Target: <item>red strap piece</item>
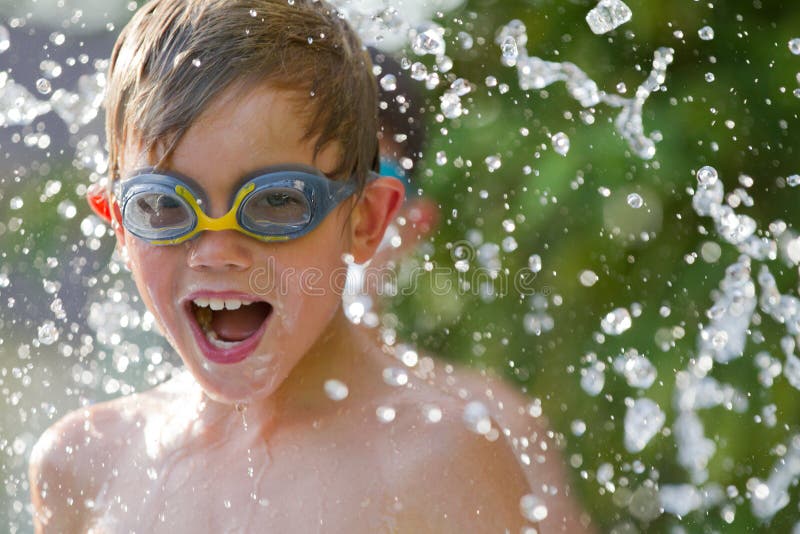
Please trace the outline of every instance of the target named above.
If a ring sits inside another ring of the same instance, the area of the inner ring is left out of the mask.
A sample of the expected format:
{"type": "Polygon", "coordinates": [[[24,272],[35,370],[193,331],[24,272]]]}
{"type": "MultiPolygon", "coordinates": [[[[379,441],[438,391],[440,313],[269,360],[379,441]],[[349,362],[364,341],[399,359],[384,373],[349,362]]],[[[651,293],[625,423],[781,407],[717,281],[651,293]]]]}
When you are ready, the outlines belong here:
{"type": "Polygon", "coordinates": [[[89,186],[86,196],[88,202],[94,213],[109,223],[111,222],[111,213],[108,198],[104,187],[100,184],[95,183],[89,186]]]}

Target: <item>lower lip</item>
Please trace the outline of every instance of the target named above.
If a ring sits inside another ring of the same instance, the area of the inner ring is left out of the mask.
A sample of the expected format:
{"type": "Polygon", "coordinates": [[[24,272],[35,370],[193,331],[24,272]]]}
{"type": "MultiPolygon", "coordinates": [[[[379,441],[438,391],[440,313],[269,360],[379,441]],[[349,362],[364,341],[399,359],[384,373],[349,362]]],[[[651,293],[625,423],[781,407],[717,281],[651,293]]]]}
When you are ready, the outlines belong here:
{"type": "MultiPolygon", "coordinates": [[[[217,364],[233,364],[241,362],[250,356],[261,341],[271,314],[271,311],[261,325],[251,336],[234,347],[223,349],[212,345],[198,323],[195,317],[190,318],[191,327],[195,337],[196,343],[207,360],[217,364]]],[[[195,315],[190,305],[189,314],[195,315]]]]}

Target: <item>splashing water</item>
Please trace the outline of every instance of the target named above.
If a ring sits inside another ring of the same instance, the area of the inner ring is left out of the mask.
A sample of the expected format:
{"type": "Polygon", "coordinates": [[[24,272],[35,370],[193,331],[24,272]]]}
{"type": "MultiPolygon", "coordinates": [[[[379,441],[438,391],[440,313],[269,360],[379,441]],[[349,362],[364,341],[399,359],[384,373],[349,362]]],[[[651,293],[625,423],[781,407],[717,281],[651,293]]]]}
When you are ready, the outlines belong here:
{"type": "Polygon", "coordinates": [[[624,421],[624,441],[626,449],[630,452],[635,453],[642,451],[648,443],[662,427],[666,419],[665,415],[656,402],[646,398],[641,398],[633,401],[628,406],[624,421]]]}
{"type": "MultiPolygon", "coordinates": [[[[719,516],[727,525],[735,522],[738,507],[748,503],[754,517],[768,521],[790,506],[794,487],[800,478],[800,442],[794,421],[784,414],[781,402],[771,398],[761,406],[759,395],[768,396],[783,383],[800,391],[800,361],[796,348],[800,327],[800,301],[786,281],[800,262],[800,243],[791,214],[760,229],[757,216],[746,211],[763,192],[746,193],[755,181],[740,176],[741,189],[726,189],[723,181],[724,165],[697,169],[689,193],[694,213],[709,224],[698,227],[705,241],[698,257],[708,264],[728,265],[718,281],[710,277],[711,298],[709,308],[699,310],[694,324],[700,323],[684,368],[674,372],[658,360],[660,356],[637,342],[585,356],[578,369],[581,389],[593,402],[623,405],[615,381],[649,398],[624,399],[624,420],[617,419],[615,431],[622,432],[625,449],[643,460],[606,458],[596,472],[586,457],[570,453],[567,460],[597,480],[598,487],[639,521],[652,521],[659,503],[666,513],[682,518],[691,513],[719,507],[719,516]],[[746,484],[718,482],[721,470],[713,462],[727,465],[725,436],[719,437],[715,426],[706,437],[705,412],[722,410],[724,416],[756,417],[771,429],[785,429],[790,437],[775,445],[766,467],[743,465],[750,473],[746,484]],[[675,441],[675,462],[686,472],[690,483],[674,483],[680,474],[660,472],[646,460],[658,441],[670,444],[675,441]],[[763,391],[742,390],[723,370],[747,363],[754,367],[763,391]],[[635,476],[651,473],[653,485],[633,488],[635,476]],[[765,321],[781,334],[779,346],[763,340],[771,332],[765,321]],[[672,412],[665,401],[664,392],[671,394],[672,412]],[[748,348],[759,345],[751,363],[748,348]]],[[[63,177],[37,192],[46,211],[52,211],[58,224],[75,225],[81,244],[67,252],[71,237],[63,236],[63,255],[39,255],[31,242],[17,246],[20,257],[29,257],[37,272],[50,273],[36,281],[35,290],[46,296],[48,314],[24,325],[29,337],[24,344],[0,339],[0,345],[14,362],[2,366],[7,403],[12,409],[39,384],[53,384],[49,371],[31,363],[45,347],[65,362],[76,405],[91,402],[100,393],[110,395],[135,392],[140,386],[160,383],[174,374],[169,352],[148,342],[128,341],[140,331],[156,332],[153,316],[140,310],[130,288],[118,284],[114,276],[125,270],[118,257],[107,270],[98,274],[97,255],[110,229],[82,210],[82,205],[64,195],[76,191],[76,199],[84,193],[63,177]],[[86,305],[91,335],[72,325],[81,314],[73,305],[66,278],[78,279],[84,291],[93,290],[102,300],[86,305]],[[138,370],[143,378],[131,376],[138,370]],[[61,280],[55,272],[66,273],[61,280]]],[[[444,2],[413,15],[414,9],[398,9],[380,1],[360,12],[352,2],[341,2],[348,17],[378,44],[389,47],[392,41],[407,45],[411,55],[406,70],[421,87],[441,93],[434,109],[447,120],[467,122],[492,113],[482,105],[476,86],[452,71],[475,73],[465,67],[465,53],[478,51],[490,38],[474,28],[479,18],[459,11],[455,32],[435,10],[448,11],[462,2],[444,2]]],[[[38,130],[37,124],[49,114],[64,123],[72,136],[73,167],[85,170],[91,182],[107,171],[108,164],[101,137],[90,129],[97,119],[105,83],[103,60],[95,63],[95,71],[59,86],[68,70],[64,60],[44,59],[30,81],[10,69],[0,71],[0,126],[19,128],[23,145],[46,151],[52,146],[51,132],[38,130]]],[[[608,86],[620,88],[619,94],[607,94],[585,71],[569,61],[549,61],[528,55],[528,33],[522,21],[512,21],[497,32],[500,65],[514,68],[520,89],[541,91],[563,81],[567,94],[584,108],[576,116],[584,125],[603,124],[603,106],[619,110],[612,122],[635,156],[649,161],[654,159],[659,133],[646,134],[643,123],[644,105],[653,93],[665,90],[666,71],[676,55],[672,49],[659,47],[653,55],[651,72],[638,87],[620,71],[608,86]]],[[[541,255],[531,255],[524,241],[544,238],[516,217],[514,202],[530,191],[498,191],[477,181],[476,167],[502,183],[507,173],[517,173],[508,146],[493,147],[474,161],[454,147],[445,146],[430,155],[444,172],[448,163],[467,174],[462,183],[488,204],[504,204],[503,225],[504,239],[487,239],[472,262],[496,276],[513,267],[515,256],[524,251],[517,262],[544,276],[560,267],[554,256],[567,253],[555,247],[553,240],[535,245],[541,255]],[[542,271],[542,255],[548,267],[542,271]]],[[[635,40],[643,32],[625,4],[602,0],[585,19],[593,32],[604,34],[629,22],[614,38],[636,44],[635,72],[648,72],[643,57],[649,48],[635,40]]],[[[36,198],[15,193],[11,181],[39,176],[31,169],[28,174],[3,170],[8,180],[0,191],[0,203],[9,208],[0,224],[0,236],[20,236],[27,229],[30,210],[39,206],[36,198]]],[[[616,308],[613,302],[602,303],[601,314],[585,320],[611,343],[638,334],[644,322],[626,308],[616,308]]],[[[522,328],[544,346],[551,342],[556,317],[563,316],[555,300],[536,295],[526,300],[522,328]]],[[[15,458],[29,453],[34,439],[27,418],[41,417],[40,424],[64,413],[47,400],[19,417],[22,429],[0,437],[0,445],[15,458]]],[[[21,295],[29,290],[13,261],[4,256],[0,268],[0,294],[7,311],[0,319],[10,325],[25,302],[21,295]]],[[[582,265],[568,275],[583,291],[598,290],[620,275],[596,259],[606,253],[589,249],[580,251],[582,265]]],[[[658,198],[638,185],[645,180],[633,166],[619,169],[634,186],[624,191],[609,184],[609,194],[621,194],[634,216],[643,214],[658,198]]],[[[548,192],[542,205],[525,205],[525,214],[540,209],[563,209],[565,218],[576,212],[555,182],[542,185],[549,177],[530,169],[530,190],[548,192]]],[[[571,160],[582,157],[574,147],[570,153],[570,135],[576,147],[582,132],[568,126],[545,124],[550,146],[525,145],[525,149],[552,151],[571,160]]],[[[713,26],[674,29],[674,38],[705,46],[718,45],[728,33],[715,21],[713,26]]],[[[470,405],[463,415],[465,425],[480,435],[492,436],[492,424],[485,405],[470,405]]],[[[592,435],[601,426],[614,423],[572,413],[570,417],[571,440],[592,435]]],[[[539,521],[548,515],[544,500],[533,494],[520,500],[520,510],[530,521],[539,521]]],[[[24,515],[24,485],[6,477],[6,493],[14,516],[24,515]]],[[[775,186],[781,195],[796,194],[800,176],[782,167],[775,186]]],[[[498,72],[479,72],[480,79],[497,94],[508,94],[509,85],[498,72]]],[[[375,379],[401,388],[409,376],[402,367],[390,367],[375,379]]],[[[332,378],[324,383],[324,392],[332,401],[348,398],[347,385],[332,378]]],[[[522,367],[513,351],[520,351],[512,336],[481,337],[484,344],[510,337],[512,348],[504,348],[507,359],[500,364],[522,367]]],[[[668,326],[666,346],[673,346],[693,326],[691,322],[668,326]]],[[[594,191],[607,184],[591,184],[596,179],[586,167],[569,185],[577,192],[588,182],[594,191]]],[[[686,103],[703,98],[687,89],[670,87],[669,96],[686,103]]],[[[426,424],[442,421],[442,409],[431,404],[421,408],[426,424]]],[[[785,57],[800,55],[800,39],[793,38],[778,47],[785,57]]],[[[415,366],[423,359],[412,349],[402,350],[398,365],[415,366]]],[[[398,414],[393,406],[380,406],[375,414],[379,421],[390,424],[398,414]]],[[[728,83],[718,70],[708,65],[697,79],[728,83]]],[[[390,74],[378,78],[383,91],[398,93],[398,79],[390,74]]],[[[8,29],[0,25],[0,53],[8,54],[12,43],[8,29]]],[[[732,135],[745,139],[741,116],[725,127],[732,135]]],[[[701,140],[712,154],[724,144],[719,136],[701,140]]],[[[58,30],[47,41],[55,48],[64,44],[66,30],[58,30]]],[[[728,111],[721,105],[711,120],[726,125],[728,111]]],[[[670,136],[686,135],[693,142],[697,132],[681,132],[673,123],[668,130],[670,136]]],[[[789,140],[797,136],[787,113],[788,126],[779,126],[789,140]]],[[[642,249],[625,250],[633,266],[642,249]]],[[[785,105],[776,92],[768,96],[774,106],[785,105]]],[[[664,318],[680,307],[675,303],[666,303],[664,318]]],[[[531,404],[531,414],[542,415],[541,402],[531,404]]],[[[562,36],[565,44],[576,37],[577,29],[562,36]]],[[[587,70],[596,77],[606,73],[587,64],[587,70]]],[[[480,213],[481,224],[501,224],[480,213]]],[[[481,297],[487,305],[497,297],[484,292],[481,297]]],[[[777,154],[779,145],[756,147],[777,154]]],[[[716,51],[713,63],[725,61],[725,55],[716,51]]],[[[525,116],[532,130],[539,118],[525,116]]],[[[765,167],[759,170],[764,180],[772,171],[765,167]]],[[[697,124],[709,122],[698,113],[697,124]]],[[[785,93],[795,103],[790,86],[785,93]]],[[[557,94],[554,89],[549,98],[553,104],[557,94]]],[[[708,160],[707,154],[692,163],[708,160]]],[[[581,314],[570,318],[580,323],[581,314]]],[[[641,275],[660,277],[656,272],[641,275]]],[[[652,117],[661,124],[662,116],[652,117]]]]}
{"type": "Polygon", "coordinates": [[[653,138],[645,135],[642,120],[642,109],[649,96],[665,83],[667,67],[674,61],[674,50],[663,47],[656,50],[653,61],[653,68],[649,76],[637,89],[633,98],[626,98],[601,91],[596,82],[589,78],[587,74],[573,63],[546,61],[538,57],[528,55],[525,45],[527,38],[524,24],[516,19],[499,32],[500,46],[509,37],[516,38],[518,54],[514,60],[503,59],[508,66],[516,65],[520,86],[523,90],[542,89],[556,82],[564,82],[570,95],[584,107],[589,108],[601,103],[616,108],[622,108],[615,121],[616,129],[636,155],[644,159],[652,159],[655,155],[655,143],[653,138]]]}
{"type": "Polygon", "coordinates": [[[593,32],[598,35],[608,33],[632,19],[632,11],[625,3],[620,0],[600,0],[598,4],[586,15],[586,21],[593,32]]]}

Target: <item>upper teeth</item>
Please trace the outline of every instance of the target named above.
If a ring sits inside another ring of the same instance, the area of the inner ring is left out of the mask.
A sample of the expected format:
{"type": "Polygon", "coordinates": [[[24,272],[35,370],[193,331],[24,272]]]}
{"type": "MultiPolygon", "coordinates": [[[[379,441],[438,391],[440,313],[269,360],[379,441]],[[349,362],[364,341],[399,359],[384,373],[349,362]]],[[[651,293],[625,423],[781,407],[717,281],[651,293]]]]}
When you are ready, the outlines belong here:
{"type": "Polygon", "coordinates": [[[249,304],[249,302],[245,302],[241,300],[237,299],[202,298],[198,298],[193,301],[195,305],[201,308],[209,307],[214,311],[218,311],[223,309],[232,310],[238,309],[244,304],[249,304]]]}

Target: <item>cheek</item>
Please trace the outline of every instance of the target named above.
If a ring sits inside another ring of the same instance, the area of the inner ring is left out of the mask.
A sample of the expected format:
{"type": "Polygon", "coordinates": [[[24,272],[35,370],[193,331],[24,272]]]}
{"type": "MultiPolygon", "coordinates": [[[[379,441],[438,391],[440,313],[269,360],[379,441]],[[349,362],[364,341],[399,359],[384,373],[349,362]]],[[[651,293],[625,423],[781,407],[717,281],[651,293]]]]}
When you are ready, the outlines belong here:
{"type": "Polygon", "coordinates": [[[310,234],[308,239],[298,240],[296,248],[283,261],[273,258],[276,268],[275,275],[279,280],[277,289],[279,294],[274,304],[277,317],[283,334],[291,338],[292,345],[305,344],[313,339],[324,328],[341,305],[341,296],[345,287],[347,272],[347,268],[341,257],[347,250],[342,242],[342,238],[338,230],[334,232],[321,232],[316,235],[310,234]]]}
{"type": "Polygon", "coordinates": [[[126,242],[131,272],[141,297],[147,307],[154,315],[162,332],[169,332],[166,324],[170,311],[175,308],[175,295],[171,289],[174,285],[173,273],[175,273],[181,260],[176,247],[155,247],[134,239],[128,239],[126,242]]]}

